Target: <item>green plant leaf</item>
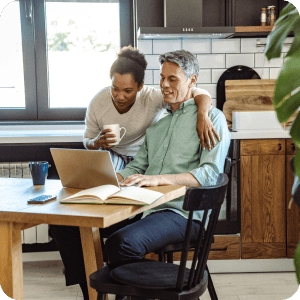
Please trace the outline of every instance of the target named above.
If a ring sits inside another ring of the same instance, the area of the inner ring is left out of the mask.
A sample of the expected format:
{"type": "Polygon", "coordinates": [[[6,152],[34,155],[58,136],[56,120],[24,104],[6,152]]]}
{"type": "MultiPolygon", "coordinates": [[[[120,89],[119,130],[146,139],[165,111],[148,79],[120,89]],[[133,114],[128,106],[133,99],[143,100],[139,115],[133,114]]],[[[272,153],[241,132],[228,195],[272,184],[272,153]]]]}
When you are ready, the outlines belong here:
{"type": "Polygon", "coordinates": [[[267,40],[267,44],[265,52],[265,56],[266,56],[268,60],[280,57],[283,45],[285,40],[287,36],[295,27],[299,19],[299,15],[295,8],[292,4],[288,4],[282,11],[279,18],[275,23],[275,28],[268,36],[267,40]]]}
{"type": "Polygon", "coordinates": [[[296,249],[294,257],[294,264],[296,272],[296,277],[299,285],[300,283],[300,242],[299,242],[296,249]]]}
{"type": "Polygon", "coordinates": [[[276,26],[280,26],[285,19],[287,17],[294,14],[297,14],[298,12],[294,5],[291,3],[289,3],[286,7],[282,9],[276,22],[275,23],[276,26]]]}
{"type": "Polygon", "coordinates": [[[300,174],[300,151],[298,148],[294,157],[294,171],[298,178],[300,178],[299,176],[300,174]]]}
{"type": "Polygon", "coordinates": [[[285,122],[287,122],[289,119],[293,114],[300,106],[300,91],[299,91],[290,97],[285,101],[280,103],[280,105],[276,106],[274,105],[275,110],[277,114],[277,117],[280,123],[285,122]]]}
{"type": "Polygon", "coordinates": [[[295,25],[294,30],[295,36],[294,34],[294,39],[292,45],[289,50],[287,54],[286,53],[286,57],[290,57],[294,55],[299,57],[300,55],[300,15],[299,18],[295,25]]]}
{"type": "Polygon", "coordinates": [[[276,81],[274,92],[273,103],[275,107],[278,107],[282,105],[287,101],[285,97],[292,93],[296,88],[300,86],[300,58],[296,57],[290,57],[285,63],[276,81]]]}

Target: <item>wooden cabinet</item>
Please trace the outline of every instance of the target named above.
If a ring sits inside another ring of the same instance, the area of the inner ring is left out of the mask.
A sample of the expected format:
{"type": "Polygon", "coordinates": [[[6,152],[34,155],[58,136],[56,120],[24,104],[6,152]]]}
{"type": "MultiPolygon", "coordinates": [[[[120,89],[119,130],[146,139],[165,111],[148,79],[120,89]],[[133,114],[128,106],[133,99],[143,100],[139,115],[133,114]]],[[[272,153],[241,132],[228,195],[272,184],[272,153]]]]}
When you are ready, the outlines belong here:
{"type": "Polygon", "coordinates": [[[286,162],[285,155],[285,139],[269,139],[267,140],[241,140],[240,148],[241,194],[241,258],[281,258],[286,257],[286,220],[285,197],[285,166],[286,162]]]}
{"type": "Polygon", "coordinates": [[[293,201],[289,210],[289,205],[291,197],[291,192],[294,180],[294,176],[290,167],[290,162],[291,158],[295,155],[296,150],[295,145],[291,139],[287,139],[286,142],[286,203],[287,211],[286,209],[287,217],[287,258],[293,258],[294,256],[295,249],[300,239],[300,209],[293,201]]]}

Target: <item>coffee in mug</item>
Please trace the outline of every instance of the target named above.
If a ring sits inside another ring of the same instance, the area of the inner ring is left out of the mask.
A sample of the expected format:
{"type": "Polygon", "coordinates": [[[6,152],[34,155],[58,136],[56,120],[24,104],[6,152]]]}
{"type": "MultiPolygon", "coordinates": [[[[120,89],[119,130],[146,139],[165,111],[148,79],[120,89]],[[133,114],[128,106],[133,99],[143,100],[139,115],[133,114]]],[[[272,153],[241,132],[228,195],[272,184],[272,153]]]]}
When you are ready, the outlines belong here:
{"type": "Polygon", "coordinates": [[[115,138],[109,138],[106,140],[117,140],[117,142],[111,143],[108,144],[111,145],[118,145],[124,136],[126,132],[126,129],[123,127],[120,128],[119,124],[113,124],[109,125],[105,125],[104,124],[103,129],[111,129],[111,132],[108,133],[113,134],[115,134],[115,138]],[[124,132],[120,138],[120,133],[123,128],[124,132]]]}

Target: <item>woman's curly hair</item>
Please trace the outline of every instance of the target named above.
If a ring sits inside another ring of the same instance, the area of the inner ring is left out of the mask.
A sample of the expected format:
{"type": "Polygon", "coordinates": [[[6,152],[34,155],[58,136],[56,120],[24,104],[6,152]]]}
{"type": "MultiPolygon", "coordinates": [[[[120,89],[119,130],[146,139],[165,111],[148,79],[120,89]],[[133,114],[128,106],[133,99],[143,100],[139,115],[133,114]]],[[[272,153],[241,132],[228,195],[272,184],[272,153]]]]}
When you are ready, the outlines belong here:
{"type": "Polygon", "coordinates": [[[110,78],[114,77],[114,73],[118,73],[122,75],[125,74],[132,74],[134,78],[138,85],[142,84],[144,80],[145,72],[147,66],[147,62],[143,53],[139,50],[131,46],[123,47],[117,55],[117,58],[112,65],[110,69],[110,78]]]}

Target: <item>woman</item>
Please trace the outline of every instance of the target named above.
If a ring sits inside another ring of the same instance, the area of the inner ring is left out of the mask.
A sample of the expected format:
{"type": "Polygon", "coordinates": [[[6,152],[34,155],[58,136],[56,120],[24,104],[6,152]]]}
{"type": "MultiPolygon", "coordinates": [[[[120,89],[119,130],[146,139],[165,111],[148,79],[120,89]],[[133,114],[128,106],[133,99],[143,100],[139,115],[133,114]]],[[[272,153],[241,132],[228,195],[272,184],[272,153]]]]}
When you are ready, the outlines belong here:
{"type": "MultiPolygon", "coordinates": [[[[125,47],[119,52],[118,57],[111,67],[110,74],[112,81],[112,86],[102,89],[92,100],[87,110],[86,119],[86,126],[84,134],[84,144],[87,149],[102,149],[110,151],[115,170],[117,172],[122,169],[133,159],[144,140],[146,129],[155,123],[162,117],[167,106],[164,102],[162,92],[153,88],[144,86],[144,79],[147,63],[143,54],[139,51],[131,47],[125,47]],[[103,130],[103,125],[118,124],[122,127],[126,127],[126,133],[119,145],[113,146],[109,144],[116,141],[106,139],[116,137],[109,133],[110,129],[103,130]]],[[[88,299],[87,286],[79,231],[78,227],[60,226],[51,225],[50,229],[59,249],[65,268],[66,284],[71,285],[79,283],[84,295],[84,300],[88,299]]],[[[213,133],[219,139],[208,116],[208,110],[211,104],[211,99],[209,95],[205,90],[195,89],[193,94],[198,107],[198,122],[197,127],[202,147],[205,148],[205,140],[209,149],[210,147],[210,138],[214,146],[215,144],[213,133]]],[[[117,230],[135,221],[142,216],[139,215],[131,219],[124,221],[104,229],[101,229],[100,234],[104,239],[117,230]]]]}
{"type": "MultiPolygon", "coordinates": [[[[110,72],[110,77],[112,80],[112,86],[102,89],[92,100],[87,110],[86,119],[86,126],[84,134],[84,144],[87,149],[104,149],[110,151],[113,162],[116,172],[124,168],[126,164],[132,160],[143,142],[146,130],[161,118],[167,105],[164,101],[162,91],[150,87],[144,86],[144,78],[147,65],[144,55],[140,51],[129,46],[121,49],[116,60],[111,67],[110,72]],[[110,124],[120,124],[120,127],[126,127],[126,133],[119,145],[115,146],[110,145],[114,141],[106,139],[115,137],[115,135],[109,134],[110,129],[102,130],[103,126],[110,124]]],[[[211,148],[210,138],[214,147],[215,143],[213,133],[219,141],[219,135],[215,131],[210,120],[207,115],[208,110],[211,104],[211,99],[209,93],[202,89],[194,88],[193,93],[198,109],[198,120],[197,129],[202,147],[205,150],[205,141],[209,149],[211,148]]]]}

